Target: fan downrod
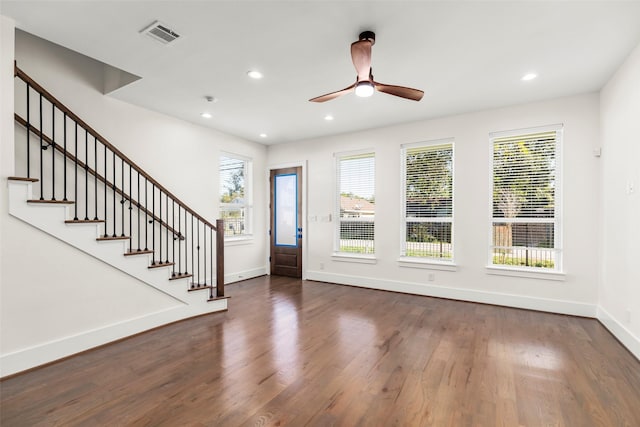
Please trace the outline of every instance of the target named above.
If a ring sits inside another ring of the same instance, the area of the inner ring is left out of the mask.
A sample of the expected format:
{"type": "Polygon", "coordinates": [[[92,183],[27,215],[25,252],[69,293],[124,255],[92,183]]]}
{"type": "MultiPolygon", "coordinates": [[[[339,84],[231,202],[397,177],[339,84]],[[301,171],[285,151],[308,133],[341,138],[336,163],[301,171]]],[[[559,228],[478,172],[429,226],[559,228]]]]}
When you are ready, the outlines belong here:
{"type": "Polygon", "coordinates": [[[366,40],[370,41],[372,46],[375,44],[375,33],[371,31],[365,31],[361,33],[360,32],[359,39],[361,41],[366,40]]]}

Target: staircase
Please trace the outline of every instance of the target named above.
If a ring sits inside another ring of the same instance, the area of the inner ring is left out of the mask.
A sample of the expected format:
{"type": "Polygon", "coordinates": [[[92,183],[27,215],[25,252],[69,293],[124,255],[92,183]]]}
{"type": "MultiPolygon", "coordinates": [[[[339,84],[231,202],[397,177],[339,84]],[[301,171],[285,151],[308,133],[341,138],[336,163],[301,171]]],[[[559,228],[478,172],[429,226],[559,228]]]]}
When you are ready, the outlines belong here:
{"type": "Polygon", "coordinates": [[[195,212],[110,143],[16,65],[15,111],[16,129],[16,172],[19,176],[9,178],[9,210],[10,214],[153,287],[183,303],[181,318],[227,309],[227,302],[224,293],[224,227],[222,219],[213,224],[195,212]]]}

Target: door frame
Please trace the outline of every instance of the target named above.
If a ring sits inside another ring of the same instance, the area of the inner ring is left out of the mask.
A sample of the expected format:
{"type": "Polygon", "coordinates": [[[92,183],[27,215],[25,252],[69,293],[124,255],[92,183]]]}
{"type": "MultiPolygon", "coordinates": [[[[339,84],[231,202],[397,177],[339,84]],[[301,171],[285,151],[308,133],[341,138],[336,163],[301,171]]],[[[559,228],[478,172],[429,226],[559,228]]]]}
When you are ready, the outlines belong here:
{"type": "MultiPolygon", "coordinates": [[[[302,205],[301,221],[302,233],[302,280],[306,280],[307,275],[308,240],[306,237],[308,232],[307,227],[307,190],[308,186],[307,171],[307,159],[299,162],[293,162],[273,164],[268,165],[266,173],[266,185],[265,194],[269,195],[271,190],[270,175],[272,170],[295,167],[301,167],[300,173],[302,181],[301,191],[302,205]]],[[[271,264],[269,259],[271,248],[271,239],[268,233],[271,227],[271,213],[270,198],[267,196],[267,203],[268,208],[266,211],[265,219],[267,226],[266,242],[267,246],[265,261],[267,274],[271,275],[271,264]]]]}

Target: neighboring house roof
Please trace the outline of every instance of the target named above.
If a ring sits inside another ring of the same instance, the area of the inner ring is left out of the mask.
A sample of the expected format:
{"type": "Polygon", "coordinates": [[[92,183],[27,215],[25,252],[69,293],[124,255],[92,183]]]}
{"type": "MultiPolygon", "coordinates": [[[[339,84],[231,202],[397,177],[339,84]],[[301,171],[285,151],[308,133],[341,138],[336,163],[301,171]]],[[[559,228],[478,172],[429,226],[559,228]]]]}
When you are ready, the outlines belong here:
{"type": "Polygon", "coordinates": [[[362,198],[349,196],[345,196],[341,195],[340,207],[342,211],[351,212],[358,212],[362,214],[373,214],[375,211],[375,204],[367,200],[362,198]]]}

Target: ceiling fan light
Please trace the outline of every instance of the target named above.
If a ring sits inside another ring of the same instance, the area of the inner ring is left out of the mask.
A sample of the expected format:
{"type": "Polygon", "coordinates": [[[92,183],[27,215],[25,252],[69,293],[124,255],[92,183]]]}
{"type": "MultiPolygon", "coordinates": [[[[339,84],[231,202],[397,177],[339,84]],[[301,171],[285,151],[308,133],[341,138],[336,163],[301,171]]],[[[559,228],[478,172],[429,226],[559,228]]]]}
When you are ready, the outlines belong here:
{"type": "Polygon", "coordinates": [[[362,82],[358,82],[355,88],[355,94],[360,97],[369,97],[373,95],[374,91],[374,86],[371,82],[367,81],[360,81],[362,82]]]}

